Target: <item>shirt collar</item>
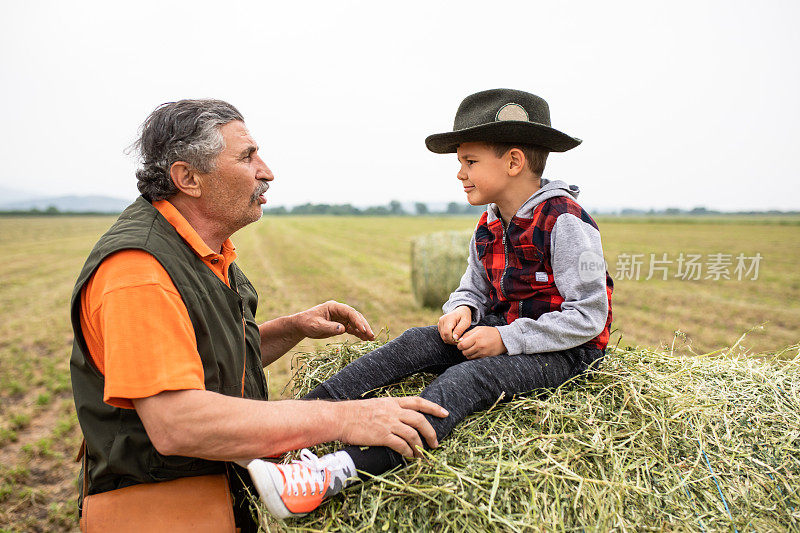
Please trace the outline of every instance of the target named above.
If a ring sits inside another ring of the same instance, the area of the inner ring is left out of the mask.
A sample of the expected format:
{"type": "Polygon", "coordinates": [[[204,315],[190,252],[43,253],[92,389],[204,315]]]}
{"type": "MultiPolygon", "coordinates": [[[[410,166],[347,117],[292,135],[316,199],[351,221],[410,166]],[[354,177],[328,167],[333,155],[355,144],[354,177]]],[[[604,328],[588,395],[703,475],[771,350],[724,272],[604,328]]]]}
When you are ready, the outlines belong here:
{"type": "Polygon", "coordinates": [[[159,200],[151,203],[161,214],[175,229],[200,258],[208,259],[222,255],[228,264],[232,262],[236,259],[237,255],[235,251],[235,247],[230,239],[226,239],[222,246],[221,254],[212,250],[199,235],[193,227],[178,210],[176,207],[167,200],[159,200]]]}

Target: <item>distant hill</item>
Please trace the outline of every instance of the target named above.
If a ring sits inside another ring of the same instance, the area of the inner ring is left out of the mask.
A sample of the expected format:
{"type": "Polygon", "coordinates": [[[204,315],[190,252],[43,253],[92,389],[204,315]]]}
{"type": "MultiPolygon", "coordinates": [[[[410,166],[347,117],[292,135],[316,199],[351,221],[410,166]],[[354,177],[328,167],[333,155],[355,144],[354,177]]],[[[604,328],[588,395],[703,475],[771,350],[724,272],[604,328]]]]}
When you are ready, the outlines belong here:
{"type": "Polygon", "coordinates": [[[7,198],[0,193],[0,211],[24,211],[36,209],[43,211],[53,207],[62,212],[84,212],[107,213],[120,213],[132,201],[119,198],[104,196],[75,196],[43,197],[6,202],[7,198]]]}
{"type": "Polygon", "coordinates": [[[0,186],[0,205],[7,203],[24,201],[36,198],[37,194],[32,192],[19,190],[6,187],[0,186]]]}

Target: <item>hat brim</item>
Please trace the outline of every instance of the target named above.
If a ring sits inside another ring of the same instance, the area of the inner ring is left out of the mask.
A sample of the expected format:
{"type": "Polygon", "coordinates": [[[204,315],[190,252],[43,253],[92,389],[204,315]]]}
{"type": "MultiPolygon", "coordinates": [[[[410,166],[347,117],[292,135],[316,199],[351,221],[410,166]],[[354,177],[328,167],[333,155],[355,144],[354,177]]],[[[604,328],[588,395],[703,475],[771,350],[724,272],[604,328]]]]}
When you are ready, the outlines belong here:
{"type": "Polygon", "coordinates": [[[467,142],[495,142],[529,144],[537,145],[553,152],[563,152],[571,149],[581,144],[582,140],[568,135],[553,128],[538,123],[522,121],[500,121],[455,131],[430,135],[425,140],[425,144],[430,151],[441,154],[448,153],[455,153],[459,144],[467,142]]]}

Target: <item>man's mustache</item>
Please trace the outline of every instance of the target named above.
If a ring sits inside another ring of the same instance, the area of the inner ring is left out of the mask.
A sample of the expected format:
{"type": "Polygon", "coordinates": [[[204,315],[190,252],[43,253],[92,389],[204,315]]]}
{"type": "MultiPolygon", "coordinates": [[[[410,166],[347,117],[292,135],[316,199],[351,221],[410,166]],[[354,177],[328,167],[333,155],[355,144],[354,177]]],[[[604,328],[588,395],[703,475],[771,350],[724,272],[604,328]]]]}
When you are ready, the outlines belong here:
{"type": "Polygon", "coordinates": [[[252,201],[257,201],[258,196],[259,196],[266,193],[269,188],[269,184],[266,182],[262,182],[255,191],[252,196],[252,201]]]}

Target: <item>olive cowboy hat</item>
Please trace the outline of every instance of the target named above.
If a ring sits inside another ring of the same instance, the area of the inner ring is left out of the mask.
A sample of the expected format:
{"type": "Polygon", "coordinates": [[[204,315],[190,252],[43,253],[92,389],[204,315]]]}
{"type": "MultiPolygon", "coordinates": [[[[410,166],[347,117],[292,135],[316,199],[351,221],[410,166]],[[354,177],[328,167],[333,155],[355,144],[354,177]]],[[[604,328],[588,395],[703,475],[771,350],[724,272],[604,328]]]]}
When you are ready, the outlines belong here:
{"type": "Polygon", "coordinates": [[[508,89],[493,89],[476,93],[465,98],[460,105],[455,116],[453,131],[429,135],[425,141],[427,148],[434,153],[455,153],[458,145],[467,142],[497,142],[536,145],[553,152],[563,152],[578,146],[582,141],[555,129],[550,126],[549,106],[545,100],[535,95],[523,91],[508,89]]]}

